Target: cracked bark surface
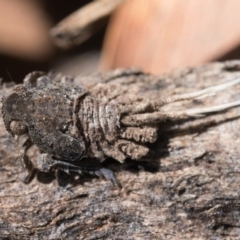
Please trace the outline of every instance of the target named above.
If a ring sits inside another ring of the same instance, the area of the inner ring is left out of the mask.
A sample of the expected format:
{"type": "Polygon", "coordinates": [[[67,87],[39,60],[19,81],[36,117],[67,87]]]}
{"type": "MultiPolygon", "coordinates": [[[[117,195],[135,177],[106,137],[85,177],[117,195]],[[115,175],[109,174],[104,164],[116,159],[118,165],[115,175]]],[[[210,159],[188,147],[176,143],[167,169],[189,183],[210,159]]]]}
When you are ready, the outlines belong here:
{"type": "MultiPolygon", "coordinates": [[[[6,132],[1,118],[0,125],[0,239],[136,239],[190,239],[194,238],[203,239],[238,239],[240,232],[240,192],[239,188],[240,176],[240,151],[239,147],[240,139],[240,108],[235,108],[228,111],[210,115],[203,118],[177,121],[167,121],[162,123],[157,142],[151,145],[151,151],[145,161],[127,161],[123,164],[113,160],[108,160],[105,164],[116,172],[117,177],[123,186],[123,190],[116,188],[110,182],[89,176],[67,175],[62,173],[62,187],[57,184],[54,174],[37,172],[36,177],[28,186],[20,181],[25,173],[22,165],[17,159],[18,149],[10,135],[6,132]]],[[[133,93],[151,99],[182,93],[189,92],[211,86],[240,76],[240,61],[230,61],[226,62],[209,64],[198,68],[187,69],[158,77],[125,71],[126,72],[115,71],[111,73],[77,77],[75,82],[87,86],[100,81],[106,82],[113,80],[132,89],[133,93]]],[[[228,102],[239,100],[240,85],[222,92],[218,92],[215,96],[189,102],[175,104],[175,109],[184,108],[211,106],[228,102]]],[[[32,148],[28,155],[35,160],[37,153],[37,148],[32,148]]],[[[2,87],[1,96],[7,93],[12,88],[2,87]]]]}

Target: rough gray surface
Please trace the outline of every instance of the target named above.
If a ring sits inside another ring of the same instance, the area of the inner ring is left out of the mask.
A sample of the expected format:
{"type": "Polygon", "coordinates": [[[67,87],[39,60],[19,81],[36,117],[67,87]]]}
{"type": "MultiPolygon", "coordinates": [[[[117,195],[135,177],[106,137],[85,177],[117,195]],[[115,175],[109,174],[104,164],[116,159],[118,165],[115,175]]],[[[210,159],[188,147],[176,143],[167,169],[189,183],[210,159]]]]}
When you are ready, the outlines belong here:
{"type": "MultiPolygon", "coordinates": [[[[107,161],[106,165],[117,173],[117,177],[123,185],[123,189],[114,188],[110,182],[89,176],[79,177],[75,174],[67,178],[64,174],[61,178],[69,184],[65,187],[60,187],[52,174],[37,173],[37,177],[28,185],[23,184],[21,180],[25,172],[20,162],[16,161],[18,150],[12,139],[6,131],[1,120],[0,125],[0,222],[0,238],[8,237],[10,239],[158,239],[190,239],[194,238],[203,239],[238,239],[240,232],[240,193],[239,189],[240,173],[240,156],[239,143],[240,109],[236,108],[229,111],[194,120],[173,122],[164,122],[159,132],[158,142],[151,145],[151,151],[146,161],[128,161],[122,164],[112,160],[107,161]]],[[[125,75],[118,78],[116,71],[114,76],[99,75],[78,78],[75,80],[89,88],[96,82],[107,81],[113,78],[123,86],[127,86],[134,94],[153,99],[178,93],[189,92],[232,79],[240,75],[240,61],[217,63],[194,69],[189,69],[179,72],[159,77],[135,74],[125,75]]],[[[182,105],[178,103],[175,108],[210,106],[227,102],[239,100],[240,85],[214,96],[182,105]]],[[[37,155],[37,148],[30,150],[30,155],[34,161],[37,155]]],[[[8,92],[9,88],[3,87],[1,94],[8,92]]]]}

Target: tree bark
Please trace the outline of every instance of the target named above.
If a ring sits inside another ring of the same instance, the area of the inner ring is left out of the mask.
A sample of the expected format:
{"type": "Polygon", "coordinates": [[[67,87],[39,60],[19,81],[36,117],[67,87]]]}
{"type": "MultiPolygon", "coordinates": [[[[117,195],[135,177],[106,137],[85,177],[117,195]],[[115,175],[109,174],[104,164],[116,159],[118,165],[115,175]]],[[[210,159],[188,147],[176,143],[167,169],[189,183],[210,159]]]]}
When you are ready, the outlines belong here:
{"type": "MultiPolygon", "coordinates": [[[[230,110],[196,119],[190,119],[186,121],[167,121],[162,123],[157,142],[151,145],[151,151],[146,159],[137,162],[129,160],[122,164],[112,160],[106,161],[105,165],[114,170],[123,187],[121,190],[113,186],[110,182],[89,176],[68,175],[62,174],[63,186],[59,186],[53,173],[46,173],[36,172],[36,176],[28,186],[21,182],[25,172],[21,164],[17,161],[18,149],[5,129],[1,118],[0,125],[0,239],[195,239],[239,239],[240,229],[240,192],[239,188],[240,176],[240,108],[235,108],[230,110]]],[[[88,85],[98,81],[107,81],[111,79],[126,85],[140,96],[153,99],[192,91],[233,79],[240,76],[240,61],[231,61],[220,63],[215,63],[196,68],[187,69],[158,77],[149,75],[128,75],[127,69],[125,75],[118,77],[117,72],[75,78],[78,84],[88,85]]],[[[176,109],[211,106],[240,99],[240,85],[212,96],[192,102],[174,104],[176,109]]],[[[7,94],[12,88],[3,85],[0,95],[7,94]]],[[[34,160],[37,156],[37,148],[32,148],[29,154],[34,160]]]]}

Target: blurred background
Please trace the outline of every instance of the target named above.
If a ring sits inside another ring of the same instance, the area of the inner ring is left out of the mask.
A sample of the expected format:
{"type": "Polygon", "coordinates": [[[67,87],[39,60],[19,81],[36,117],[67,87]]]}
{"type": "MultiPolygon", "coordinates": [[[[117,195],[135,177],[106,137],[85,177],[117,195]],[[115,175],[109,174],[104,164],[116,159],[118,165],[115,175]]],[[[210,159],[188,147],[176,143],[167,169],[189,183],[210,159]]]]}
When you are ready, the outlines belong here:
{"type": "Polygon", "coordinates": [[[72,0],[65,1],[53,0],[0,0],[0,77],[5,81],[21,82],[26,74],[35,70],[41,70],[45,71],[54,70],[67,74],[74,75],[96,71],[106,71],[119,67],[139,67],[148,72],[155,74],[160,74],[190,66],[197,66],[211,61],[236,59],[240,58],[240,0],[210,0],[206,1],[180,0],[98,0],[93,1],[87,0],[76,1],[72,0]]]}

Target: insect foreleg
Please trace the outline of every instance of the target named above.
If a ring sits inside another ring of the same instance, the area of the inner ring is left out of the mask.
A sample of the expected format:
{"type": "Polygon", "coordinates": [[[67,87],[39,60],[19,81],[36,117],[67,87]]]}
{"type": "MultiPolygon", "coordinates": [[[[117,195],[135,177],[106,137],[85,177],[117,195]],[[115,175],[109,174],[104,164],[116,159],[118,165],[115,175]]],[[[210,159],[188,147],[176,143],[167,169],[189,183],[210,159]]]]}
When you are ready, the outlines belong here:
{"type": "Polygon", "coordinates": [[[31,160],[30,160],[26,154],[27,151],[33,144],[29,138],[23,143],[23,144],[19,153],[18,159],[21,160],[25,168],[28,172],[27,176],[25,178],[24,176],[23,182],[25,183],[29,183],[33,175],[34,171],[34,166],[31,160]]]}

